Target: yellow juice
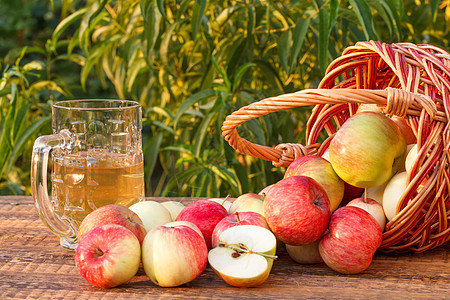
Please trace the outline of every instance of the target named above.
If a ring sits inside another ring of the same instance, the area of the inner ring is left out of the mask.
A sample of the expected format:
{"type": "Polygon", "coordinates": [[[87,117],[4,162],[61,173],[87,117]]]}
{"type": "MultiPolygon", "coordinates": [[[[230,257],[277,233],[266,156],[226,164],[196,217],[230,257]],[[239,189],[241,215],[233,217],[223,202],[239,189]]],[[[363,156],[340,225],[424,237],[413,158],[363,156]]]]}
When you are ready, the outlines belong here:
{"type": "Polygon", "coordinates": [[[144,184],[144,169],[142,160],[137,161],[127,154],[105,153],[93,153],[80,152],[68,155],[61,157],[54,157],[54,161],[53,171],[51,179],[53,185],[51,201],[56,213],[61,219],[70,221],[77,229],[81,222],[90,212],[99,207],[109,204],[120,204],[127,207],[144,199],[145,195],[144,184]]]}

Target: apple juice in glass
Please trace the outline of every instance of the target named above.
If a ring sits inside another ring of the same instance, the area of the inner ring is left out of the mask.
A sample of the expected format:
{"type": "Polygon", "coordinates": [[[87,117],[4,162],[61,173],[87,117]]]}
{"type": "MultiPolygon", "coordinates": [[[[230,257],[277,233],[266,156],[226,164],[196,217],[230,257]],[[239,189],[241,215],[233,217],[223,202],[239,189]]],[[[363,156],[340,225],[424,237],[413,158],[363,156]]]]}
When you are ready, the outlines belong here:
{"type": "Polygon", "coordinates": [[[34,201],[41,218],[50,229],[61,238],[60,243],[63,248],[74,251],[77,246],[77,228],[85,217],[96,208],[109,204],[118,204],[129,206],[144,199],[145,195],[141,130],[142,125],[141,106],[134,101],[114,100],[70,100],[55,103],[52,108],[52,122],[53,134],[39,137],[35,142],[33,149],[31,171],[31,184],[34,201]],[[52,165],[51,178],[52,187],[50,197],[47,191],[47,168],[49,157],[52,165]]]}

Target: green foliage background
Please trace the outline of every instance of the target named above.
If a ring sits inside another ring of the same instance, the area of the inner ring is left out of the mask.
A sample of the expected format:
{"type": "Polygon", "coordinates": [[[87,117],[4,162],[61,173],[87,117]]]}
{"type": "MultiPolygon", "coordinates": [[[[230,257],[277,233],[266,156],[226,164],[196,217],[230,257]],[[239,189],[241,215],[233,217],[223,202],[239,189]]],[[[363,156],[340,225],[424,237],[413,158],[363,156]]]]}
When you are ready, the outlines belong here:
{"type": "MultiPolygon", "coordinates": [[[[222,139],[220,127],[226,115],[249,103],[271,96],[317,86],[329,62],[340,55],[343,49],[361,40],[379,40],[385,42],[431,43],[448,50],[450,15],[448,1],[352,0],[279,1],[133,0],[53,0],[0,1],[0,10],[7,13],[0,20],[0,194],[30,194],[29,170],[33,142],[37,136],[51,133],[51,105],[58,100],[78,98],[124,98],[139,101],[144,107],[144,127],[143,131],[147,196],[195,196],[222,197],[228,194],[234,197],[246,192],[259,190],[281,178],[283,170],[273,167],[270,162],[239,155],[222,139]]],[[[280,112],[250,121],[240,127],[240,135],[259,144],[274,146],[283,142],[304,142],[304,126],[309,115],[309,108],[280,112]]]]}

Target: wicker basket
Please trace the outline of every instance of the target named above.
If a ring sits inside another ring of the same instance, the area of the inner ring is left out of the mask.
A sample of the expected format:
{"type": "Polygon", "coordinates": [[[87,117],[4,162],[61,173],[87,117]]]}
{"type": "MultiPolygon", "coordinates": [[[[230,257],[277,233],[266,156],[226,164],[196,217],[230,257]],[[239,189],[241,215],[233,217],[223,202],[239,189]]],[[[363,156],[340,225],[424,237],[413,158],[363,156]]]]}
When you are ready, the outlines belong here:
{"type": "Polygon", "coordinates": [[[222,126],[223,135],[230,145],[239,152],[270,161],[276,166],[286,167],[295,159],[305,155],[323,155],[335,133],[348,118],[355,113],[360,104],[377,104],[389,115],[398,115],[407,119],[417,138],[419,154],[409,179],[409,184],[397,207],[397,215],[386,226],[380,251],[408,251],[421,252],[445,244],[450,238],[450,208],[449,191],[450,187],[449,150],[450,74],[450,54],[440,48],[429,45],[416,45],[408,43],[388,44],[372,42],[359,42],[354,46],[347,48],[340,57],[331,63],[318,89],[303,90],[298,92],[265,99],[241,108],[227,117],[222,126]],[[306,145],[292,144],[283,144],[273,147],[254,144],[240,137],[236,127],[249,120],[280,110],[315,105],[307,124],[306,145]],[[324,129],[329,137],[321,143],[316,142],[320,134],[324,129]],[[426,177],[426,185],[417,193],[417,188],[426,177]]]}

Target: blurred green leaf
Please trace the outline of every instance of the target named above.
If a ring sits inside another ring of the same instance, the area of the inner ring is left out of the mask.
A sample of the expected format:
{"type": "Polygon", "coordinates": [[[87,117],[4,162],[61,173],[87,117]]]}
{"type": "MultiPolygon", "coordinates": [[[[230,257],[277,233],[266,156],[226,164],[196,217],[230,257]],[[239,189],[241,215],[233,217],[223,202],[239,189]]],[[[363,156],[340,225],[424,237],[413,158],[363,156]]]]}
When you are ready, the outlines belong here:
{"type": "Polygon", "coordinates": [[[199,30],[206,6],[207,1],[205,0],[195,0],[193,8],[192,19],[192,39],[195,41],[197,37],[197,34],[199,30]]]}
{"type": "Polygon", "coordinates": [[[144,144],[143,149],[145,165],[146,179],[146,185],[147,189],[150,189],[152,183],[151,180],[160,151],[163,139],[163,133],[159,132],[153,136],[144,144]]]}
{"type": "MultiPolygon", "coordinates": [[[[17,140],[14,142],[14,146],[9,157],[8,162],[6,166],[5,173],[9,173],[13,165],[17,160],[19,156],[23,154],[23,151],[26,143],[30,141],[35,134],[44,126],[51,123],[51,117],[47,116],[39,119],[32,122],[30,126],[26,127],[26,128],[21,134],[17,136],[17,140]]],[[[21,123],[24,124],[26,123],[21,123]]]]}
{"type": "Polygon", "coordinates": [[[282,33],[278,41],[278,45],[279,49],[278,53],[279,57],[280,63],[286,73],[286,75],[289,75],[289,70],[288,66],[289,56],[291,48],[292,38],[292,32],[289,30],[285,31],[287,32],[282,33]]]}
{"type": "Polygon", "coordinates": [[[365,0],[349,0],[355,12],[360,24],[361,25],[366,38],[366,40],[378,40],[378,38],[374,28],[373,18],[371,10],[369,6],[365,0]]]}
{"type": "Polygon", "coordinates": [[[88,9],[87,8],[83,8],[78,10],[69,16],[67,17],[59,23],[53,32],[52,37],[52,42],[53,48],[56,48],[57,42],[57,41],[60,37],[68,28],[68,27],[72,25],[83,17],[88,9]]]}
{"type": "Polygon", "coordinates": [[[290,56],[291,54],[291,67],[290,65],[291,72],[294,70],[297,64],[297,59],[301,51],[308,28],[310,25],[310,18],[301,18],[297,21],[293,34],[293,47],[292,45],[290,56]]]}
{"type": "Polygon", "coordinates": [[[246,63],[242,65],[236,70],[236,72],[234,77],[233,86],[233,90],[236,91],[240,84],[241,80],[249,69],[254,67],[257,66],[255,63],[246,63]]]}
{"type": "Polygon", "coordinates": [[[198,102],[216,95],[216,92],[213,90],[204,90],[193,95],[188,98],[182,103],[181,104],[174,118],[174,128],[176,128],[179,119],[186,111],[188,109],[193,105],[198,102]]]}
{"type": "Polygon", "coordinates": [[[199,125],[197,129],[197,133],[195,137],[194,144],[194,154],[196,157],[200,156],[202,149],[203,151],[202,145],[205,139],[205,138],[210,131],[209,130],[211,123],[217,112],[222,106],[222,102],[220,98],[217,98],[214,104],[214,105],[209,112],[208,112],[199,125]]]}
{"type": "Polygon", "coordinates": [[[161,17],[167,18],[165,16],[162,12],[165,10],[161,9],[160,10],[161,0],[157,0],[158,6],[157,8],[154,4],[155,0],[144,0],[140,2],[142,14],[143,14],[144,28],[143,42],[146,44],[146,48],[147,60],[150,59],[151,61],[151,54],[155,46],[157,40],[159,36],[160,32],[161,17]]]}
{"type": "Polygon", "coordinates": [[[329,37],[328,20],[329,22],[328,10],[322,7],[319,12],[319,33],[318,52],[318,56],[321,73],[324,74],[328,65],[328,45],[329,37]]]}

